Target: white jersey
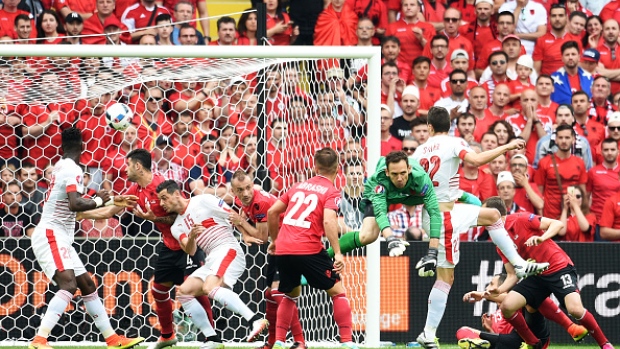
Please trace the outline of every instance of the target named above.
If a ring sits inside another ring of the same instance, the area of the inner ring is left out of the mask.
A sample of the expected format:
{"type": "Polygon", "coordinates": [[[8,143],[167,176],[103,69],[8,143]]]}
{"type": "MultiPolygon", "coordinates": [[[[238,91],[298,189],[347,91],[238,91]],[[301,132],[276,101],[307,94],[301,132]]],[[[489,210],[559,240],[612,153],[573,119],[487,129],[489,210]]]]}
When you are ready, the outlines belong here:
{"type": "Polygon", "coordinates": [[[210,194],[203,194],[192,197],[184,213],[178,215],[171,228],[172,235],[180,242],[184,238],[188,237],[192,227],[196,224],[200,224],[207,229],[196,238],[196,244],[208,255],[217,247],[225,245],[233,247],[239,247],[239,244],[234,235],[232,226],[228,219],[231,209],[224,201],[210,194]]]}
{"type": "Polygon", "coordinates": [[[461,138],[445,135],[437,135],[429,138],[427,142],[419,146],[411,157],[419,162],[428,174],[433,182],[436,195],[439,203],[446,202],[452,202],[458,199],[461,195],[459,188],[459,176],[458,172],[460,164],[460,160],[464,158],[465,154],[472,151],[469,147],[466,141],[461,138]]]}
{"type": "Polygon", "coordinates": [[[50,186],[47,192],[39,225],[37,226],[48,228],[61,227],[70,232],[74,232],[76,220],[76,213],[69,209],[69,204],[68,193],[72,192],[76,192],[81,195],[84,191],[83,180],[83,170],[71,159],[63,158],[56,163],[52,172],[50,186]]]}

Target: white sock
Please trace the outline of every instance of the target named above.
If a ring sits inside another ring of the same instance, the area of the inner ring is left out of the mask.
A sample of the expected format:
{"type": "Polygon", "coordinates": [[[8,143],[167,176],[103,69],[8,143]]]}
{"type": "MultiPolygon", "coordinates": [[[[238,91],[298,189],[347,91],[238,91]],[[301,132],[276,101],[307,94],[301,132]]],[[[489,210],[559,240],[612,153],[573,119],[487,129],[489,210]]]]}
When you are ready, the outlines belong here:
{"type": "Polygon", "coordinates": [[[246,304],[242,301],[236,293],[229,289],[221,287],[217,287],[210,292],[208,296],[222,305],[226,308],[244,317],[248,322],[254,317],[255,313],[248,308],[246,304]]]}
{"type": "Polygon", "coordinates": [[[213,328],[208,318],[208,316],[205,310],[199,302],[192,296],[180,296],[176,298],[182,305],[185,312],[191,319],[193,323],[197,326],[206,337],[210,337],[216,335],[216,333],[213,328]]]}
{"type": "Polygon", "coordinates": [[[82,297],[87,313],[92,317],[94,321],[96,326],[102,334],[104,338],[108,338],[113,335],[116,334],[111,325],[109,318],[101,301],[96,292],[82,297]]]}
{"type": "Polygon", "coordinates": [[[73,296],[70,292],[60,289],[54,296],[50,301],[48,308],[46,312],[41,321],[41,325],[36,335],[44,338],[48,338],[51,331],[55,327],[62,316],[66,308],[69,304],[73,296]]]}
{"type": "Polygon", "coordinates": [[[426,339],[433,340],[436,336],[436,331],[443,317],[446,307],[451,285],[445,282],[437,280],[434,285],[429,295],[428,302],[428,309],[426,323],[424,329],[426,339]]]}
{"type": "Polygon", "coordinates": [[[493,242],[501,251],[513,266],[518,265],[523,265],[525,262],[523,258],[518,254],[516,247],[513,241],[510,237],[507,231],[505,230],[503,221],[501,219],[486,228],[493,242]]]}

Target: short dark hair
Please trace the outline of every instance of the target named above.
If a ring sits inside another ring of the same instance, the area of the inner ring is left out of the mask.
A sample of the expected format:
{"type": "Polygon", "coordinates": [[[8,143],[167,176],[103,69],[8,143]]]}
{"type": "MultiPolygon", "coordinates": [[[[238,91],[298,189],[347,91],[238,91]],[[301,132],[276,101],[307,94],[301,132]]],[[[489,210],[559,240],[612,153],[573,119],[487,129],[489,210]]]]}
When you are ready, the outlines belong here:
{"type": "Polygon", "coordinates": [[[408,155],[403,151],[391,151],[385,158],[386,169],[389,168],[389,165],[394,163],[398,163],[402,161],[404,161],[408,164],[408,155]]]}
{"type": "Polygon", "coordinates": [[[507,215],[507,210],[504,201],[498,196],[492,196],[494,197],[490,197],[483,202],[483,204],[485,207],[497,209],[502,217],[507,215]]]}
{"type": "Polygon", "coordinates": [[[576,133],[572,125],[563,124],[558,126],[557,126],[556,130],[556,134],[561,131],[563,131],[570,130],[573,137],[576,136],[576,133]]]}
{"type": "Polygon", "coordinates": [[[454,69],[449,75],[449,79],[452,80],[454,75],[459,74],[463,74],[467,80],[467,74],[464,70],[460,69],[454,69]]]}
{"type": "Polygon", "coordinates": [[[507,277],[507,274],[505,273],[500,273],[495,275],[496,276],[498,276],[498,286],[501,286],[505,281],[507,277]]]}
{"type": "Polygon", "coordinates": [[[410,123],[410,128],[412,129],[418,126],[423,125],[425,125],[429,122],[428,121],[427,117],[421,116],[413,119],[410,123]]]}
{"type": "Polygon", "coordinates": [[[193,30],[196,35],[197,33],[197,29],[189,24],[190,23],[183,23],[179,29],[179,33],[183,30],[188,28],[193,30]]]}
{"type": "Polygon", "coordinates": [[[400,48],[401,44],[401,43],[399,39],[395,36],[385,36],[381,41],[381,46],[382,46],[387,43],[390,42],[396,43],[400,48]]]}
{"type": "Polygon", "coordinates": [[[17,25],[20,20],[25,21],[31,22],[29,21],[31,21],[27,14],[20,14],[16,16],[14,22],[14,26],[18,26],[17,25]]]}
{"type": "Polygon", "coordinates": [[[232,23],[235,27],[235,31],[236,29],[236,23],[235,19],[229,16],[224,16],[217,20],[217,29],[220,30],[222,24],[228,24],[232,23]]]}
{"type": "Polygon", "coordinates": [[[507,61],[509,60],[507,53],[506,53],[503,51],[496,51],[492,53],[491,54],[488,59],[488,63],[490,66],[493,59],[493,57],[500,55],[507,61]]]}
{"type": "Polygon", "coordinates": [[[568,41],[561,45],[561,52],[563,55],[565,51],[569,49],[573,48],[577,50],[578,53],[580,50],[578,43],[576,41],[570,40],[572,41],[568,41]]]}
{"type": "Polygon", "coordinates": [[[71,127],[62,131],[61,137],[62,139],[62,148],[65,153],[70,152],[81,152],[82,148],[82,134],[81,130],[75,127],[71,127]]]}
{"type": "Polygon", "coordinates": [[[541,79],[547,79],[553,82],[553,78],[550,75],[546,74],[543,74],[539,75],[536,81],[536,85],[541,79]]]}
{"type": "MultiPolygon", "coordinates": [[[[551,14],[551,11],[557,9],[561,9],[566,15],[568,12],[566,6],[562,5],[564,4],[555,4],[551,5],[551,6],[549,10],[549,14],[551,14]]],[[[576,10],[575,12],[577,12],[576,10]]]]}
{"type": "Polygon", "coordinates": [[[392,67],[397,69],[397,71],[399,71],[398,66],[394,61],[386,61],[381,67],[381,74],[383,74],[384,68],[387,67],[392,67]]]}
{"type": "Polygon", "coordinates": [[[577,96],[586,96],[586,98],[589,102],[590,98],[589,95],[584,91],[583,90],[579,90],[579,91],[574,92],[571,97],[571,103],[573,99],[573,98],[577,96]]]}
{"type": "Polygon", "coordinates": [[[451,123],[450,115],[446,108],[440,107],[431,107],[428,112],[427,116],[428,122],[433,128],[435,132],[449,132],[451,123]]]}
{"type": "Polygon", "coordinates": [[[580,17],[587,21],[588,17],[587,16],[584,12],[580,11],[574,11],[570,13],[569,17],[569,21],[573,19],[575,17],[580,17]]]}
{"type": "Polygon", "coordinates": [[[556,109],[555,114],[557,117],[558,112],[561,108],[565,108],[569,109],[569,110],[574,117],[574,109],[571,104],[562,103],[564,104],[560,104],[556,109]]]}
{"type": "Polygon", "coordinates": [[[218,138],[217,136],[210,134],[206,134],[208,135],[203,136],[200,142],[201,145],[206,142],[209,141],[217,144],[218,138]]]}
{"type": "Polygon", "coordinates": [[[429,58],[425,56],[419,56],[413,60],[413,64],[412,66],[414,67],[419,64],[424,63],[428,63],[430,66],[431,62],[430,58],[429,58]]]}
{"type": "MultiPolygon", "coordinates": [[[[515,18],[513,13],[508,11],[502,11],[497,15],[497,19],[499,22],[499,18],[505,16],[509,17],[511,18],[513,23],[514,23],[515,18]]],[[[576,10],[575,12],[577,12],[576,10]]]]}
{"type": "Polygon", "coordinates": [[[432,48],[435,41],[439,40],[443,40],[447,43],[449,43],[449,41],[447,37],[445,35],[441,34],[436,34],[438,35],[433,36],[430,43],[432,48]]]}
{"type": "Polygon", "coordinates": [[[162,14],[157,15],[155,19],[155,23],[158,23],[164,21],[170,21],[172,24],[172,18],[170,14],[164,13],[160,13],[162,14]]]}
{"type": "Polygon", "coordinates": [[[484,135],[481,136],[481,140],[487,135],[495,137],[499,142],[499,140],[497,134],[492,131],[488,131],[482,134],[484,135]]]}
{"type": "Polygon", "coordinates": [[[474,126],[477,122],[475,115],[474,115],[470,113],[461,113],[457,118],[457,125],[458,125],[460,121],[465,119],[472,118],[473,118],[474,122],[474,126]]]}
{"type": "Polygon", "coordinates": [[[343,170],[345,171],[345,175],[346,173],[350,167],[360,166],[365,169],[365,166],[363,162],[363,159],[361,159],[357,157],[353,157],[346,161],[346,162],[343,166],[343,170]]]}
{"type": "Polygon", "coordinates": [[[172,194],[177,191],[180,191],[180,188],[178,184],[175,180],[166,180],[162,182],[156,187],[156,192],[158,193],[164,190],[166,190],[168,194],[172,194]]]}
{"type": "Polygon", "coordinates": [[[240,169],[237,169],[233,174],[231,178],[231,184],[233,180],[237,180],[241,181],[245,179],[246,177],[250,177],[249,176],[244,170],[240,169]]]}
{"type": "Polygon", "coordinates": [[[610,137],[606,138],[602,141],[602,144],[611,143],[618,145],[617,144],[617,140],[614,139],[610,137]]]}
{"type": "Polygon", "coordinates": [[[150,152],[145,149],[139,148],[140,149],[135,149],[131,151],[126,155],[126,159],[128,160],[132,160],[138,163],[140,163],[145,170],[150,172],[151,168],[152,160],[150,152]]]}
{"type": "Polygon", "coordinates": [[[334,174],[338,172],[339,157],[337,152],[331,148],[327,147],[317,151],[314,156],[314,161],[315,165],[320,172],[327,174],[334,174]]]}

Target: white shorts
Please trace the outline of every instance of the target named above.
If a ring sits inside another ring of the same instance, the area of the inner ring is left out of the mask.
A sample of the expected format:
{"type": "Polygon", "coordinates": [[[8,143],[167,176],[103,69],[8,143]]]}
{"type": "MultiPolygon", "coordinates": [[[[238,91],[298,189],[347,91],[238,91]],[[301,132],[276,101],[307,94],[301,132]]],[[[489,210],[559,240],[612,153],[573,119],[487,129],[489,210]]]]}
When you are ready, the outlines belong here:
{"type": "MultiPolygon", "coordinates": [[[[441,233],[439,242],[438,257],[438,267],[447,268],[453,268],[458,264],[460,255],[460,233],[467,231],[471,227],[476,227],[480,210],[479,206],[467,204],[455,204],[452,211],[442,212],[442,222],[441,233]]],[[[430,217],[425,209],[423,211],[423,227],[428,235],[430,232],[430,217]]]]}
{"type": "Polygon", "coordinates": [[[57,284],[53,281],[56,271],[73,270],[76,277],[87,272],[77,252],[72,245],[74,231],[70,232],[63,228],[59,227],[49,228],[51,227],[36,227],[31,237],[31,243],[33,251],[37,261],[48,278],[55,284],[57,284]]]}
{"type": "Polygon", "coordinates": [[[205,280],[208,276],[215,275],[223,279],[223,283],[231,289],[236,283],[238,279],[243,273],[246,268],[245,256],[242,250],[238,247],[227,246],[225,245],[216,248],[207,254],[205,261],[205,264],[192,273],[190,276],[205,280]]]}

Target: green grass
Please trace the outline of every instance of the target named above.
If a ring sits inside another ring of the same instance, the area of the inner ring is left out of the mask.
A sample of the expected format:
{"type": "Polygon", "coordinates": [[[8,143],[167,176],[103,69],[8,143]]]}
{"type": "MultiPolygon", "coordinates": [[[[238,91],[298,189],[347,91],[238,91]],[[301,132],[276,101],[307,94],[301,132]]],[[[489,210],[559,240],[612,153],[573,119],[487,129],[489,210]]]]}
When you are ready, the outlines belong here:
{"type": "MultiPolygon", "coordinates": [[[[551,344],[548,348],[559,349],[599,349],[599,347],[595,345],[581,345],[577,344],[573,345],[557,345],[551,344]]],[[[100,346],[54,346],[54,349],[101,349],[106,347],[102,345],[100,346]]],[[[455,344],[441,344],[441,349],[461,349],[455,344]]],[[[21,346],[1,346],[0,344],[0,349],[23,349],[27,348],[27,345],[21,346]]],[[[389,348],[396,349],[407,349],[405,345],[398,345],[394,347],[372,348],[368,349],[385,349],[389,348]]],[[[226,345],[226,349],[246,349],[253,348],[248,346],[242,347],[237,347],[226,345]]],[[[189,347],[189,346],[176,346],[172,348],[185,349],[199,349],[198,346],[189,347]]],[[[137,349],[147,349],[147,346],[138,346],[137,349]]]]}

